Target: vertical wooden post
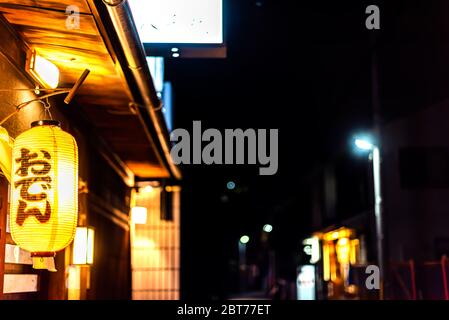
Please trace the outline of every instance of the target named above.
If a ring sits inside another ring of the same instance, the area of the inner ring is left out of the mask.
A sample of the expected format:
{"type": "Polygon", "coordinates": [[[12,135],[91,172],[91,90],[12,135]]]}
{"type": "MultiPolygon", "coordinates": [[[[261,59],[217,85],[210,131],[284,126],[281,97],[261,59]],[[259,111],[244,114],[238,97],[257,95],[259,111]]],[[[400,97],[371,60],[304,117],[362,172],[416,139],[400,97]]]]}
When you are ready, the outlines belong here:
{"type": "Polygon", "coordinates": [[[0,301],[3,297],[3,293],[4,271],[5,255],[6,233],[6,227],[7,203],[7,195],[8,189],[6,181],[4,178],[0,177],[0,301]]]}
{"type": "Polygon", "coordinates": [[[415,269],[415,264],[413,260],[411,260],[409,261],[410,271],[411,280],[412,292],[412,300],[417,300],[416,284],[415,269]]]}
{"type": "Polygon", "coordinates": [[[443,282],[444,294],[445,300],[449,300],[449,293],[447,279],[447,267],[446,269],[447,263],[447,256],[445,255],[443,255],[441,259],[442,273],[443,278],[443,282]]]}

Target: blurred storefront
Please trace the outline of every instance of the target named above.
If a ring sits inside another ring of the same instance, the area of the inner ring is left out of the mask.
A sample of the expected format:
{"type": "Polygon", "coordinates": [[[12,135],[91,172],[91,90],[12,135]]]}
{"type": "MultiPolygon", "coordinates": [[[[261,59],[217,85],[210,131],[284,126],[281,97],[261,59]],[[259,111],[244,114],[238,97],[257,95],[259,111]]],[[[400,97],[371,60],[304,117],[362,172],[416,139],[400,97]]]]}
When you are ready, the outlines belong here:
{"type": "Polygon", "coordinates": [[[78,221],[75,242],[55,256],[56,272],[33,269],[30,253],[18,247],[11,235],[9,213],[10,199],[8,194],[11,187],[5,177],[0,173],[0,299],[177,299],[179,295],[179,260],[180,192],[176,186],[181,178],[180,170],[172,163],[169,152],[169,132],[160,97],[168,94],[156,91],[144,52],[132,27],[134,23],[124,5],[110,10],[103,1],[87,0],[65,1],[0,1],[0,32],[3,40],[0,45],[0,95],[2,102],[0,121],[13,113],[2,125],[13,139],[30,128],[31,122],[49,118],[61,122],[61,128],[75,138],[79,151],[79,168],[78,221]],[[28,67],[31,52],[47,63],[43,71],[55,70],[56,88],[47,87],[28,67]],[[65,94],[38,100],[47,93],[70,90],[86,68],[90,73],[69,105],[64,103],[65,94]],[[136,225],[131,218],[132,209],[140,203],[148,210],[148,225],[136,225]],[[145,200],[140,191],[142,185],[154,185],[154,191],[145,200]],[[16,107],[33,99],[37,100],[15,114],[16,107]],[[136,268],[148,268],[148,272],[142,279],[136,268]],[[148,248],[153,249],[144,256],[135,252],[148,248]],[[141,294],[139,290],[161,292],[165,294],[141,294]],[[162,276],[164,284],[154,283],[162,276]],[[144,241],[144,248],[138,244],[144,241]]]}
{"type": "MultiPolygon", "coordinates": [[[[298,269],[303,271],[304,266],[313,267],[314,273],[313,277],[307,277],[313,280],[314,293],[313,298],[319,300],[335,300],[364,299],[369,298],[369,294],[365,289],[365,279],[366,281],[365,269],[367,265],[367,256],[366,237],[362,230],[344,227],[337,228],[329,228],[320,232],[314,233],[312,237],[308,238],[303,241],[303,251],[301,254],[305,259],[307,264],[302,265],[298,269]]],[[[298,272],[298,294],[301,289],[301,277],[304,277],[304,272],[298,272]]],[[[298,295],[298,299],[302,295],[298,295]]],[[[313,295],[308,294],[309,297],[313,295]]]]}
{"type": "Polygon", "coordinates": [[[133,283],[132,288],[132,298],[139,300],[176,300],[180,299],[180,221],[180,187],[174,186],[166,186],[162,183],[154,182],[150,184],[141,184],[134,194],[133,222],[131,236],[131,262],[133,283]]]}

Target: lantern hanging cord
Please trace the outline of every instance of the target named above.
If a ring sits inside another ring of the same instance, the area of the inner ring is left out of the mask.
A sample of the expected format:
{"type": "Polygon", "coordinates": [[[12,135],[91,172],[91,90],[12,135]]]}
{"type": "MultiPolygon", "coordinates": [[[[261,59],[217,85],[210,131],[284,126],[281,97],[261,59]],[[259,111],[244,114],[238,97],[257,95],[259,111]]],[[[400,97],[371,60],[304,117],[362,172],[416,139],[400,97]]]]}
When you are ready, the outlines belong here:
{"type": "MultiPolygon", "coordinates": [[[[62,91],[53,92],[45,95],[41,97],[30,100],[22,103],[16,106],[16,110],[7,116],[2,120],[0,122],[0,126],[1,126],[12,117],[15,115],[22,109],[34,102],[39,102],[43,104],[45,109],[49,108],[50,105],[47,100],[47,104],[44,100],[49,98],[50,97],[62,94],[68,93],[72,90],[60,90],[62,91]]],[[[49,112],[50,116],[51,118],[51,112],[50,114],[49,112]]]]}
{"type": "MultiPolygon", "coordinates": [[[[85,69],[81,75],[72,88],[48,89],[37,89],[41,91],[53,91],[53,92],[46,94],[42,96],[22,103],[16,106],[16,110],[10,114],[0,121],[0,126],[4,124],[8,120],[16,114],[22,109],[34,102],[39,102],[43,104],[51,119],[52,118],[51,114],[49,110],[50,106],[48,99],[50,97],[62,94],[68,94],[64,100],[64,103],[69,104],[73,99],[76,93],[87,77],[91,71],[89,69],[85,69]]],[[[0,89],[0,91],[12,91],[16,90],[17,91],[23,90],[24,91],[35,91],[36,89],[0,89]]]]}
{"type": "Polygon", "coordinates": [[[51,107],[50,101],[49,103],[48,97],[44,100],[46,101],[40,101],[43,102],[44,110],[44,112],[52,121],[53,119],[50,109],[51,107]]]}

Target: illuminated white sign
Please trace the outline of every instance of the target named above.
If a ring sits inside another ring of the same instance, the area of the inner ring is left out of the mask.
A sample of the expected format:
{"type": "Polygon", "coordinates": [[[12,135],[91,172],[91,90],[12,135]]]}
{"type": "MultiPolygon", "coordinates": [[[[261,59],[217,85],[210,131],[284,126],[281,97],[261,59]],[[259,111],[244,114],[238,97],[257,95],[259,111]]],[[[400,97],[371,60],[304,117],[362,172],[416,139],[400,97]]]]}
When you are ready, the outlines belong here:
{"type": "Polygon", "coordinates": [[[305,265],[300,268],[299,273],[297,279],[297,300],[315,300],[315,267],[311,265],[305,265]]]}
{"type": "Polygon", "coordinates": [[[310,259],[310,263],[315,264],[313,263],[317,263],[320,259],[320,255],[319,238],[314,236],[314,237],[306,239],[303,242],[304,247],[304,251],[307,255],[311,256],[310,259]]]}
{"type": "Polygon", "coordinates": [[[145,43],[166,43],[219,44],[223,43],[223,7],[222,0],[129,0],[134,19],[142,42],[145,43]]]}

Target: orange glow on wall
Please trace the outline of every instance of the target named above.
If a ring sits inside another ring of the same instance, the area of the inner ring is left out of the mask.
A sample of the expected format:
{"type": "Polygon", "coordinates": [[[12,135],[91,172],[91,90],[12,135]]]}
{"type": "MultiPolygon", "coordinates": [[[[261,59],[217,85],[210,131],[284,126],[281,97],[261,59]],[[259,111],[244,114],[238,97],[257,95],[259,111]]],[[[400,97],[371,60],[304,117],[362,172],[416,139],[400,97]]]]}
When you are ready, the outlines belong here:
{"type": "Polygon", "coordinates": [[[132,224],[132,248],[131,252],[132,270],[132,298],[138,300],[179,300],[180,264],[180,191],[175,188],[171,188],[173,195],[173,220],[168,221],[161,218],[161,197],[162,187],[155,186],[142,188],[134,196],[134,206],[146,208],[149,214],[145,224],[132,224]]]}
{"type": "Polygon", "coordinates": [[[146,224],[147,220],[148,211],[147,208],[143,207],[136,206],[131,209],[131,217],[132,223],[137,224],[146,224]]]}

